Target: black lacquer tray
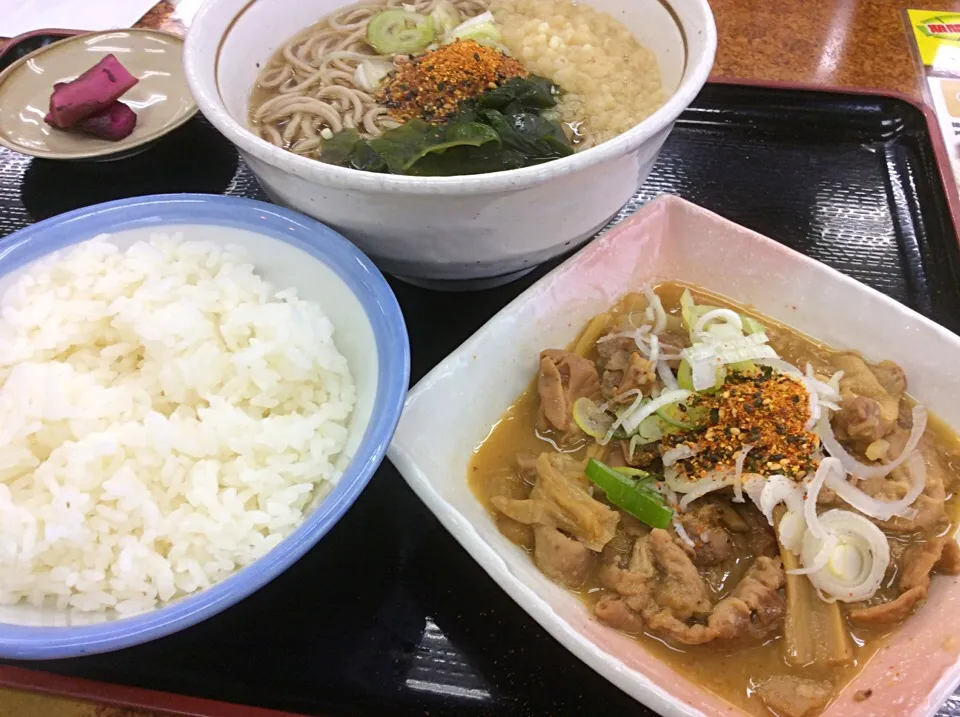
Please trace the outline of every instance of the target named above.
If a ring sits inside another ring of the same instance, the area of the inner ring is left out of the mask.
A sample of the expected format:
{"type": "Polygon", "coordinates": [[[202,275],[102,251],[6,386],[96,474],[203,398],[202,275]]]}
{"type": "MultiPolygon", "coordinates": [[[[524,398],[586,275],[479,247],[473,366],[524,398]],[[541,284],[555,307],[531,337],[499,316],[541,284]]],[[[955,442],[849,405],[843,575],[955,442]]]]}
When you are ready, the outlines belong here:
{"type": "MultiPolygon", "coordinates": [[[[307,715],[441,716],[651,714],[571,656],[502,592],[443,529],[386,461],[353,508],[309,555],[263,590],[209,621],[166,639],[117,653],[65,661],[19,664],[42,672],[0,666],[0,684],[97,697],[102,700],[193,715],[254,715],[242,705],[307,715]],[[75,677],[109,683],[92,688],[75,677]],[[162,698],[138,688],[176,693],[162,698]]],[[[928,113],[903,98],[756,86],[709,84],[680,119],[646,185],[617,220],[660,193],[674,193],[802,251],[907,304],[953,330],[960,328],[957,237],[951,208],[957,204],[941,182],[942,144],[932,136],[928,113]]],[[[0,149],[0,236],[68,209],[128,196],[167,192],[205,192],[265,198],[232,147],[200,116],[146,153],[109,165],[37,162],[0,149]]],[[[414,382],[548,267],[517,282],[491,291],[442,296],[393,281],[410,329],[414,382]]]]}

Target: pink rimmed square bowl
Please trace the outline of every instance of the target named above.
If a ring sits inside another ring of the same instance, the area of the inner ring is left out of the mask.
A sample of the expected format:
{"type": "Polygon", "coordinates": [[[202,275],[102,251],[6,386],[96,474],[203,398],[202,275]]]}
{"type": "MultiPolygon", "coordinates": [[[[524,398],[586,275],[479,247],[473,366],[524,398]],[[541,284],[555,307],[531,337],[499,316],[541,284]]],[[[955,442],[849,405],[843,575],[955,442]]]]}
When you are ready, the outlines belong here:
{"type": "MultiPolygon", "coordinates": [[[[594,242],[523,293],[427,375],[411,391],[388,455],[412,488],[467,551],[507,593],[567,649],[615,685],[665,717],[747,714],[662,663],[635,641],[599,623],[575,596],[543,576],[524,552],[504,537],[467,485],[467,470],[473,451],[530,382],[540,349],[569,344],[592,316],[605,310],[625,293],[659,281],[676,280],[692,283],[746,304],[832,346],[860,350],[869,360],[892,359],[906,368],[911,394],[954,428],[960,428],[960,338],[890,298],[776,242],[676,197],[663,197],[648,204],[632,218],[594,242]]],[[[824,717],[925,717],[934,714],[960,680],[960,585],[955,578],[936,577],[928,603],[898,631],[824,712],[824,717]],[[871,688],[871,699],[857,702],[855,692],[871,688]]]]}

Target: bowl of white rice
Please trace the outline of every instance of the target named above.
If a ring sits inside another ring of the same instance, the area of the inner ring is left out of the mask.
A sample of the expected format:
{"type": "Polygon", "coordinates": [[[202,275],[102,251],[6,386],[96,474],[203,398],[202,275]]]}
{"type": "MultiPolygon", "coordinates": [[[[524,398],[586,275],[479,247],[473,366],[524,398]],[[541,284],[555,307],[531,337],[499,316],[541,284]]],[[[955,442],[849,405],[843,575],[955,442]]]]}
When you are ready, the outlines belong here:
{"type": "Polygon", "coordinates": [[[360,251],[331,229],[288,210],[256,201],[201,195],[172,195],[128,199],[79,210],[38,223],[0,242],[0,658],[56,659],[118,649],[167,635],[212,616],[264,586],[312,548],[350,507],[381,462],[399,417],[409,379],[409,345],[400,307],[382,275],[360,251]]]}

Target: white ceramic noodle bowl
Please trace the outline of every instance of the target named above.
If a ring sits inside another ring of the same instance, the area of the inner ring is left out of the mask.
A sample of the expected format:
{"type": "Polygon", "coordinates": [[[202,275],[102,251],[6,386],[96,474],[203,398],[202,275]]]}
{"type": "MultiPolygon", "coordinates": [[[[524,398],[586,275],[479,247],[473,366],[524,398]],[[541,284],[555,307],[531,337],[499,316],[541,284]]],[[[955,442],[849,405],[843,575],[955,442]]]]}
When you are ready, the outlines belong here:
{"type": "Polygon", "coordinates": [[[624,134],[585,152],[530,168],[462,177],[413,177],[374,174],[329,165],[286,152],[257,137],[247,126],[248,102],[258,71],[286,39],[348,3],[343,0],[208,0],[196,15],[187,38],[184,58],[188,82],[202,113],[237,147],[271,199],[333,225],[368,253],[384,270],[416,281],[488,283],[521,272],[568,250],[598,231],[629,199],[646,178],[678,115],[690,104],[707,79],[715,54],[716,30],[707,0],[585,0],[621,21],[656,55],[669,99],[657,112],[624,134]]]}

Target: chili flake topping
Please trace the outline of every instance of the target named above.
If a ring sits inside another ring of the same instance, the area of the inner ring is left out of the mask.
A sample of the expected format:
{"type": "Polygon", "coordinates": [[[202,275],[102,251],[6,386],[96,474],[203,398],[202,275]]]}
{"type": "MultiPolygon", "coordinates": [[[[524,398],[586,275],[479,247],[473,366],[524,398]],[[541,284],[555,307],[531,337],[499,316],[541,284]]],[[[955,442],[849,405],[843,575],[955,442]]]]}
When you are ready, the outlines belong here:
{"type": "Polygon", "coordinates": [[[818,435],[804,428],[809,416],[809,395],[803,383],[789,376],[774,373],[769,367],[762,367],[759,375],[730,374],[721,390],[715,394],[696,394],[688,403],[689,409],[708,417],[705,430],[692,434],[688,432],[670,434],[663,439],[663,450],[682,444],[695,445],[701,449],[695,456],[677,462],[677,469],[691,479],[699,479],[718,469],[734,469],[737,457],[747,445],[752,446],[744,461],[743,472],[764,475],[780,474],[797,481],[817,468],[813,457],[819,445],[818,435]]]}
{"type": "Polygon", "coordinates": [[[400,121],[420,118],[430,122],[443,120],[456,113],[460,102],[474,98],[514,77],[524,77],[528,75],[518,61],[493,48],[483,46],[472,40],[459,40],[418,56],[395,60],[398,68],[387,77],[376,98],[378,102],[387,108],[390,116],[400,121]]]}

